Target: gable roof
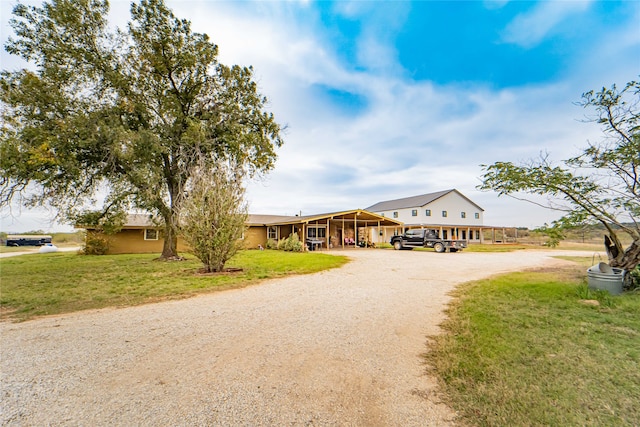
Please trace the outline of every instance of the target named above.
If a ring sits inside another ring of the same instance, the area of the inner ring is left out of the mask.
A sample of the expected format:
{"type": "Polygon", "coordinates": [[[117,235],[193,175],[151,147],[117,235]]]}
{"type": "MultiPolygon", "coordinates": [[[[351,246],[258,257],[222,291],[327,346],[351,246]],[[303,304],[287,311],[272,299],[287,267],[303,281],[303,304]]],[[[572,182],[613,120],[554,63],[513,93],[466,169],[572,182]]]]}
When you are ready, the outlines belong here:
{"type": "Polygon", "coordinates": [[[422,207],[450,193],[454,192],[484,212],[482,208],[455,189],[450,189],[437,192],[429,193],[421,195],[398,199],[379,202],[365,209],[366,211],[379,212],[407,208],[422,207]]]}

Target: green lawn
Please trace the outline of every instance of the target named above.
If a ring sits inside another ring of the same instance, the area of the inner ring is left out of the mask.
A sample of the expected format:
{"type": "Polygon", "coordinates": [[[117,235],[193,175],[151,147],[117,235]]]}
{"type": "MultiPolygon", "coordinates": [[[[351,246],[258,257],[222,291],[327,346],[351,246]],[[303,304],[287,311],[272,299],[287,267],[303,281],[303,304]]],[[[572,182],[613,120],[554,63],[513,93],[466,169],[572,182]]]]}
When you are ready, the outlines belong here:
{"type": "Polygon", "coordinates": [[[462,424],[484,426],[636,426],[640,424],[640,299],[640,292],[616,297],[590,292],[584,284],[584,266],[591,264],[591,258],[584,258],[576,266],[552,271],[518,272],[464,285],[455,292],[455,299],[448,311],[449,319],[442,325],[445,333],[432,339],[433,350],[426,355],[429,364],[440,379],[444,399],[460,414],[462,424]],[[601,306],[590,306],[582,302],[586,298],[599,298],[601,306]]]}
{"type": "Polygon", "coordinates": [[[467,248],[463,250],[466,252],[510,252],[518,250],[523,250],[531,247],[531,246],[515,244],[469,244],[467,248]]]}
{"type": "Polygon", "coordinates": [[[128,306],[166,299],[184,298],[199,293],[249,285],[264,279],[296,274],[306,274],[340,266],[348,262],[346,257],[315,253],[294,253],[268,250],[264,251],[243,251],[227,263],[227,267],[241,268],[239,272],[202,275],[197,273],[202,264],[191,256],[188,261],[172,262],[155,261],[156,255],[124,255],[86,256],[73,253],[32,254],[0,259],[0,317],[23,321],[36,316],[63,313],[110,306],[128,306]]]}

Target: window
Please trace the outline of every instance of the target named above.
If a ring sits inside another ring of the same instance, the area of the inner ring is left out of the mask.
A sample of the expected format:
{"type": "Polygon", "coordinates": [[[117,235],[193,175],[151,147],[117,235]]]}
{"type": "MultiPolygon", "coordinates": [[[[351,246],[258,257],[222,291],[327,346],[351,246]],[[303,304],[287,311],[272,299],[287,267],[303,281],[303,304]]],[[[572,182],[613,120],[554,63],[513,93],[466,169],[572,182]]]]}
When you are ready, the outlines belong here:
{"type": "Polygon", "coordinates": [[[326,236],[326,227],[324,226],[309,226],[307,229],[307,238],[313,239],[318,238],[325,238],[326,236]]]}
{"type": "Polygon", "coordinates": [[[480,231],[478,230],[476,230],[476,240],[480,240],[480,231]]]}
{"type": "Polygon", "coordinates": [[[476,212],[474,215],[475,217],[475,219],[479,219],[480,218],[480,214],[476,212]]]}
{"type": "Polygon", "coordinates": [[[447,217],[447,212],[448,211],[444,210],[442,212],[442,217],[447,217]]]}
{"type": "Polygon", "coordinates": [[[417,216],[417,209],[413,209],[411,215],[413,216],[417,216]]]}
{"type": "Polygon", "coordinates": [[[426,209],[425,212],[425,216],[431,216],[431,211],[430,209],[426,209]]]}
{"type": "Polygon", "coordinates": [[[461,218],[464,218],[462,219],[466,218],[466,212],[461,212],[461,218]]]}
{"type": "Polygon", "coordinates": [[[158,230],[154,229],[145,229],[144,236],[144,240],[158,240],[159,236],[158,235],[158,230]]]}
{"type": "Polygon", "coordinates": [[[393,212],[393,218],[398,218],[398,212],[396,211],[397,212],[393,212]]]}
{"type": "Polygon", "coordinates": [[[269,226],[267,229],[267,238],[269,239],[276,240],[278,239],[277,234],[277,227],[273,226],[269,226]]]}

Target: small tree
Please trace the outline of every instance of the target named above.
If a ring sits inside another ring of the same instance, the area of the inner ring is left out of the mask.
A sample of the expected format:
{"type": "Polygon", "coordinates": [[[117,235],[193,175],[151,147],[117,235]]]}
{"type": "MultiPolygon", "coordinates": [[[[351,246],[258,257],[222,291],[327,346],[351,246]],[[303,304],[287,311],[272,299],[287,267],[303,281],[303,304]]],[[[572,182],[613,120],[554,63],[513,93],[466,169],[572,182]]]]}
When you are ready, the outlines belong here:
{"type": "Polygon", "coordinates": [[[560,244],[560,241],[564,239],[563,228],[555,223],[551,226],[545,223],[542,227],[534,230],[534,232],[539,233],[546,236],[547,240],[544,245],[554,248],[560,244]]]}
{"type": "Polygon", "coordinates": [[[483,165],[484,172],[480,189],[497,191],[499,195],[508,195],[524,200],[533,201],[522,194],[550,196],[545,206],[565,213],[556,224],[565,226],[600,222],[606,229],[605,244],[611,266],[631,271],[640,265],[640,152],[640,82],[631,81],[620,91],[615,85],[597,92],[591,91],[583,94],[581,106],[595,109],[597,115],[588,119],[602,125],[604,136],[600,143],[590,143],[581,155],[563,162],[564,166],[553,166],[546,155],[525,165],[515,165],[509,162],[498,162],[489,166],[483,165]],[[624,233],[632,239],[630,245],[624,249],[620,237],[624,233]]]}
{"type": "Polygon", "coordinates": [[[185,240],[191,248],[192,253],[203,263],[205,272],[218,272],[222,271],[227,261],[241,249],[243,243],[241,239],[246,228],[247,212],[247,205],[244,199],[244,188],[242,184],[241,173],[227,164],[221,164],[213,166],[201,166],[192,179],[189,196],[182,205],[182,233],[185,240]]]}

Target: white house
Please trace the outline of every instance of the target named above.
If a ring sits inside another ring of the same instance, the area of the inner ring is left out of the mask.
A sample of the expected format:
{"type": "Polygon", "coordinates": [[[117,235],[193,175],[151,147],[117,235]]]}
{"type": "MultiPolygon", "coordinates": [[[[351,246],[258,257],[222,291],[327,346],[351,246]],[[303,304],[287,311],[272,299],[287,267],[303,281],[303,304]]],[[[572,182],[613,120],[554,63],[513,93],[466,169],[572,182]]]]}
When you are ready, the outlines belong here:
{"type": "Polygon", "coordinates": [[[404,223],[405,228],[427,228],[436,229],[443,238],[456,238],[479,242],[483,240],[482,234],[484,209],[479,206],[457,190],[451,189],[442,191],[405,198],[379,202],[365,209],[366,210],[404,223]]]}

